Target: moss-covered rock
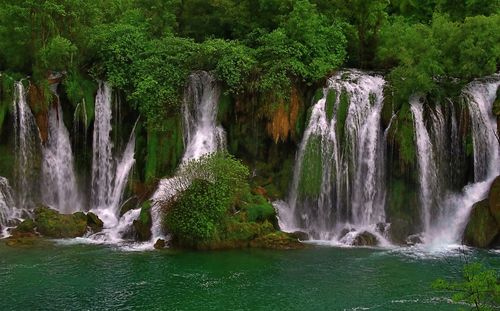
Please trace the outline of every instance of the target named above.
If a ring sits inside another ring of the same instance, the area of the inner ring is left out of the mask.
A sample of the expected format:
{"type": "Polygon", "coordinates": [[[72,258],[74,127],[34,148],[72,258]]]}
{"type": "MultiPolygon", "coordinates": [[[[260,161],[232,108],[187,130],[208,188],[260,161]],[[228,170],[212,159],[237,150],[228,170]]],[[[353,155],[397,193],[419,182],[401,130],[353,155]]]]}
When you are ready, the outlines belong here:
{"type": "Polygon", "coordinates": [[[489,201],[489,205],[491,214],[493,215],[496,221],[500,228],[500,176],[498,176],[494,181],[491,186],[488,199],[489,201]]]}
{"type": "Polygon", "coordinates": [[[255,239],[250,242],[251,247],[259,248],[280,249],[301,249],[306,246],[303,244],[296,238],[287,233],[277,231],[255,239]]]}
{"type": "Polygon", "coordinates": [[[83,212],[79,212],[69,215],[61,214],[51,208],[41,206],[43,207],[36,208],[34,212],[35,217],[34,220],[38,232],[45,237],[58,238],[74,238],[83,236],[87,230],[87,217],[83,212]]]}
{"type": "Polygon", "coordinates": [[[378,238],[373,234],[367,231],[360,232],[362,233],[357,234],[352,243],[353,246],[377,246],[379,243],[378,238]]]}
{"type": "Polygon", "coordinates": [[[87,216],[87,224],[93,232],[100,232],[102,229],[104,225],[101,219],[95,214],[91,212],[88,212],[86,218],[87,216]]]}
{"type": "Polygon", "coordinates": [[[35,226],[36,226],[33,220],[31,219],[26,219],[17,226],[13,231],[13,235],[15,235],[15,233],[35,233],[35,226]]]}
{"type": "Polygon", "coordinates": [[[151,209],[152,205],[150,201],[146,201],[142,204],[140,214],[138,219],[133,221],[133,226],[136,231],[138,240],[142,241],[146,241],[150,240],[152,235],[151,230],[152,222],[151,213],[151,209]]]}
{"type": "Polygon", "coordinates": [[[499,227],[495,219],[490,210],[488,200],[484,200],[474,204],[471,213],[470,218],[465,230],[463,242],[467,245],[482,248],[488,247],[494,240],[499,232],[499,227]]]}

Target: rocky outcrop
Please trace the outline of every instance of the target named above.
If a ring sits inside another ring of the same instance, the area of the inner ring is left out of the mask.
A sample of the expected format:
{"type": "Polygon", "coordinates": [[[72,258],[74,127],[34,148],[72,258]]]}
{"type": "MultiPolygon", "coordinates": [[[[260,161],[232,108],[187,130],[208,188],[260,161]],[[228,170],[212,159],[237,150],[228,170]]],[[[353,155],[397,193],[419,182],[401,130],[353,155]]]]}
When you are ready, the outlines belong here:
{"type": "Polygon", "coordinates": [[[490,211],[499,226],[500,226],[500,176],[498,176],[494,181],[491,186],[488,199],[490,211]]]}
{"type": "Polygon", "coordinates": [[[466,227],[463,240],[464,244],[475,247],[486,248],[492,243],[499,232],[499,227],[491,212],[488,199],[475,203],[472,209],[469,221],[466,227]]]}
{"type": "Polygon", "coordinates": [[[91,213],[86,214],[82,212],[78,212],[73,214],[61,214],[57,211],[44,206],[40,206],[34,210],[34,218],[25,220],[12,230],[12,238],[19,238],[34,237],[39,234],[42,236],[50,238],[71,238],[80,237],[90,231],[93,232],[98,232],[102,230],[103,226],[103,222],[95,214],[91,213]]]}
{"type": "Polygon", "coordinates": [[[279,232],[274,232],[261,237],[259,237],[251,241],[250,244],[251,247],[259,248],[278,249],[301,249],[305,247],[305,245],[301,243],[298,239],[287,233],[277,231],[279,232]]]}
{"type": "Polygon", "coordinates": [[[463,242],[467,245],[482,248],[486,248],[492,246],[492,244],[500,239],[500,176],[496,177],[491,186],[488,196],[485,200],[478,202],[473,205],[470,217],[464,233],[463,242]]]}
{"type": "Polygon", "coordinates": [[[146,241],[150,240],[152,236],[151,229],[152,224],[151,211],[151,204],[148,200],[142,204],[139,218],[133,221],[133,226],[136,232],[137,238],[140,241],[146,241]]]}
{"type": "Polygon", "coordinates": [[[373,234],[367,231],[360,232],[362,233],[357,234],[352,243],[353,246],[377,246],[379,243],[378,238],[373,234]]]}

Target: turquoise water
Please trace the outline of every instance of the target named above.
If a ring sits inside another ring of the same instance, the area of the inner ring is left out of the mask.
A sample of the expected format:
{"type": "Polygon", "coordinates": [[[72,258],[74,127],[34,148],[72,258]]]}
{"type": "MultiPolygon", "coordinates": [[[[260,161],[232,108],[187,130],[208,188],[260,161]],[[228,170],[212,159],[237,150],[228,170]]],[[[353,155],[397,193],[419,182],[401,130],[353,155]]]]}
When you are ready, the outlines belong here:
{"type": "MultiPolygon", "coordinates": [[[[108,246],[90,245],[56,245],[42,248],[22,249],[5,247],[0,241],[0,310],[362,310],[367,307],[371,310],[457,310],[459,306],[448,301],[445,293],[435,292],[431,287],[432,281],[439,277],[458,278],[462,260],[459,255],[439,258],[423,258],[406,252],[355,248],[313,247],[309,249],[293,251],[245,250],[212,252],[158,251],[131,252],[108,246]]],[[[500,255],[491,253],[474,251],[468,256],[482,261],[491,267],[500,267],[500,255]]]]}

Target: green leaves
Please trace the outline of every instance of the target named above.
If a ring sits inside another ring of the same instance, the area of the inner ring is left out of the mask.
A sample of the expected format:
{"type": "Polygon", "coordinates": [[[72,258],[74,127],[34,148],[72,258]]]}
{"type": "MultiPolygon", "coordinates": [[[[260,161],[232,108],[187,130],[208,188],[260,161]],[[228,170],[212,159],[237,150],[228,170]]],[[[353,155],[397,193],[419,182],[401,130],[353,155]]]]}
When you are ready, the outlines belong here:
{"type": "Polygon", "coordinates": [[[448,291],[452,293],[452,299],[456,302],[464,302],[471,305],[474,310],[493,310],[500,302],[500,285],[497,271],[486,269],[481,263],[472,263],[464,266],[463,275],[463,281],[459,282],[452,282],[441,279],[436,280],[432,285],[434,289],[448,291]]]}

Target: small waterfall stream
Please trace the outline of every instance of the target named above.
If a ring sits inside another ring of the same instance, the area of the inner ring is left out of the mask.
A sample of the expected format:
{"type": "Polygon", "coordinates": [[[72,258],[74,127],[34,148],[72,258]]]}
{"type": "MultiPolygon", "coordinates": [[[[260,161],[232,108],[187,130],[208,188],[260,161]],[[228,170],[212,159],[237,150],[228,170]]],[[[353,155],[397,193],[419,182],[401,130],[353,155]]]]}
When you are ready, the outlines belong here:
{"type": "Polygon", "coordinates": [[[22,82],[20,81],[15,83],[14,97],[12,111],[14,122],[15,148],[15,183],[14,181],[15,197],[17,206],[24,208],[32,208],[35,204],[34,200],[37,196],[38,192],[37,175],[37,162],[40,150],[40,137],[35,119],[27,102],[26,97],[26,91],[22,82]]]}
{"type": "Polygon", "coordinates": [[[113,153],[113,145],[111,137],[112,125],[112,91],[110,86],[106,83],[100,82],[95,102],[95,118],[93,136],[92,182],[91,185],[92,206],[91,211],[97,214],[103,221],[108,233],[115,234],[113,230],[118,229],[120,223],[119,210],[123,194],[128,177],[135,161],[135,129],[137,122],[132,130],[128,142],[122,155],[118,160],[114,160],[113,153]]]}
{"type": "Polygon", "coordinates": [[[43,155],[42,171],[43,181],[41,184],[42,190],[42,198],[44,203],[56,209],[62,213],[72,213],[83,210],[82,199],[80,191],[78,187],[77,180],[74,168],[74,160],[68,131],[64,123],[62,107],[55,89],[58,85],[53,85],[53,91],[57,100],[55,104],[51,106],[48,116],[48,139],[44,146],[42,151],[43,155]]]}
{"type": "Polygon", "coordinates": [[[0,238],[4,237],[9,235],[8,228],[14,225],[16,220],[22,219],[23,215],[27,213],[25,210],[16,208],[14,200],[13,191],[9,184],[8,180],[4,177],[0,176],[0,238]]]}
{"type": "MultiPolygon", "coordinates": [[[[191,160],[200,158],[201,156],[225,149],[225,132],[223,128],[217,124],[217,110],[220,94],[220,89],[214,76],[203,70],[190,74],[185,91],[182,110],[183,116],[184,140],[185,150],[181,166],[191,160]]],[[[164,236],[161,223],[161,209],[162,203],[167,201],[178,192],[184,189],[188,183],[184,182],[179,182],[178,177],[174,177],[161,180],[156,191],[152,197],[154,204],[151,212],[152,216],[152,242],[164,236]]]]}
{"type": "Polygon", "coordinates": [[[297,230],[305,231],[315,239],[328,240],[335,239],[342,228],[349,227],[373,231],[377,223],[385,223],[385,144],[384,131],[380,123],[383,100],[383,88],[385,81],[381,76],[368,74],[355,70],[341,71],[329,79],[327,87],[324,91],[324,96],[313,106],[310,118],[297,154],[292,185],[287,204],[280,203],[275,205],[278,209],[281,221],[286,231],[297,230]]]}
{"type": "Polygon", "coordinates": [[[419,174],[421,215],[424,232],[430,229],[431,223],[432,209],[435,203],[436,195],[436,190],[438,186],[437,170],[431,137],[424,123],[424,105],[417,96],[410,99],[411,110],[413,115],[416,146],[419,174]]]}

